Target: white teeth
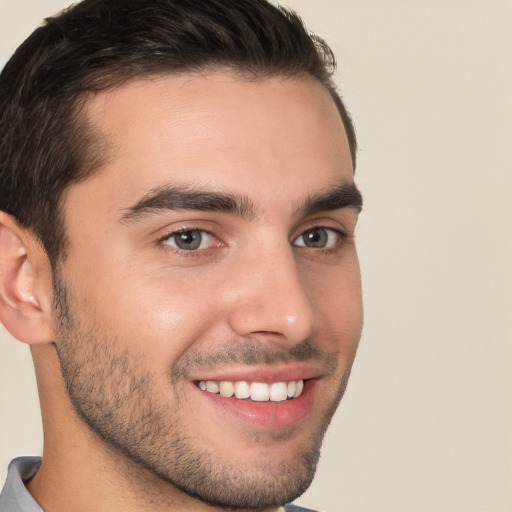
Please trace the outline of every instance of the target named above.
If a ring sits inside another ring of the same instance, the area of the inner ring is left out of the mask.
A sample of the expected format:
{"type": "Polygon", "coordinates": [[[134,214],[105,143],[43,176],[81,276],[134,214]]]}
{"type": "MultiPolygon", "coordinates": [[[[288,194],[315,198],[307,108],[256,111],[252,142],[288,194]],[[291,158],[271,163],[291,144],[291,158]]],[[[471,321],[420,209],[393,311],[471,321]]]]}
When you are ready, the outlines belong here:
{"type": "Polygon", "coordinates": [[[287,387],[287,396],[290,398],[294,397],[296,390],[296,381],[289,381],[287,387]]]}
{"type": "Polygon", "coordinates": [[[294,398],[300,396],[303,390],[304,384],[303,380],[298,380],[297,383],[296,392],[295,390],[294,398]]]}
{"type": "Polygon", "coordinates": [[[217,382],[211,381],[206,381],[206,390],[212,393],[219,393],[219,385],[217,382]]]}
{"type": "Polygon", "coordinates": [[[214,381],[199,381],[198,386],[201,390],[220,395],[227,398],[235,396],[238,399],[245,399],[249,398],[254,401],[270,401],[277,402],[284,401],[291,398],[296,398],[300,396],[304,387],[304,381],[301,379],[296,381],[282,382],[271,383],[271,384],[257,382],[249,383],[245,381],[239,381],[235,382],[225,381],[218,382],[214,381]]]}
{"type": "Polygon", "coordinates": [[[251,393],[251,400],[256,401],[268,401],[270,397],[269,394],[269,388],[268,384],[264,383],[259,383],[255,382],[250,385],[251,393]]]}
{"type": "Polygon", "coordinates": [[[220,393],[221,396],[226,397],[230,397],[234,395],[234,384],[231,382],[226,381],[222,381],[219,385],[220,393]]]}
{"type": "Polygon", "coordinates": [[[243,382],[236,382],[234,386],[235,390],[235,394],[236,398],[241,399],[245,399],[250,397],[251,396],[250,385],[246,382],[241,381],[243,382]]]}
{"type": "Polygon", "coordinates": [[[275,402],[287,400],[287,384],[284,382],[280,382],[278,383],[274,383],[270,385],[270,400],[275,402]]]}

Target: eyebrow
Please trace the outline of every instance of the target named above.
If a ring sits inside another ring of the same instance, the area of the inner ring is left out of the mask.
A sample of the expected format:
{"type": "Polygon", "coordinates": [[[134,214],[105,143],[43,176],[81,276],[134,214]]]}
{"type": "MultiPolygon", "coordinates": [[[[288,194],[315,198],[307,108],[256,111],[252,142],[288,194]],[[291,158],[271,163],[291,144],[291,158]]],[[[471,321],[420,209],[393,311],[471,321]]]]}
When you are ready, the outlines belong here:
{"type": "MultiPolygon", "coordinates": [[[[156,212],[166,210],[187,210],[213,212],[229,214],[250,220],[255,218],[257,209],[253,202],[247,196],[235,194],[205,190],[184,186],[163,186],[151,191],[135,204],[125,209],[119,222],[138,221],[156,212]]],[[[312,195],[306,199],[296,212],[306,216],[323,211],[329,211],[352,207],[358,214],[362,208],[362,196],[354,183],[344,183],[332,189],[312,195]]]]}
{"type": "Polygon", "coordinates": [[[215,212],[229,214],[248,219],[254,218],[256,209],[250,198],[242,195],[198,189],[185,186],[164,186],[151,191],[135,204],[126,209],[121,217],[120,221],[140,220],[152,213],[164,210],[189,210],[215,212]]]}
{"type": "Polygon", "coordinates": [[[323,211],[332,211],[347,208],[355,210],[358,214],[362,211],[363,202],[362,195],[354,183],[344,183],[336,187],[313,195],[307,198],[299,209],[305,217],[323,211]]]}

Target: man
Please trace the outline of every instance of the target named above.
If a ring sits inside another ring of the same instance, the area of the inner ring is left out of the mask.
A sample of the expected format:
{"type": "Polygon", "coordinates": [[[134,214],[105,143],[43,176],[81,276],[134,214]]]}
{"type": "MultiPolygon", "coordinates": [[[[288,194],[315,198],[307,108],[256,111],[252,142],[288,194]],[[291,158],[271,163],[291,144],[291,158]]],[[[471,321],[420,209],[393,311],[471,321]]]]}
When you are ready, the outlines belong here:
{"type": "Polygon", "coordinates": [[[43,459],[23,458],[13,461],[0,501],[0,511],[122,511],[304,510],[288,504],[306,490],[313,478],[323,435],[346,387],[362,326],[361,286],[354,234],[362,199],[353,181],[356,145],[352,123],[332,83],[334,57],[324,42],[307,33],[297,15],[258,0],[85,0],[39,27],[10,59],[0,78],[0,320],[15,337],[31,346],[40,395],[44,432],[43,459]]]}

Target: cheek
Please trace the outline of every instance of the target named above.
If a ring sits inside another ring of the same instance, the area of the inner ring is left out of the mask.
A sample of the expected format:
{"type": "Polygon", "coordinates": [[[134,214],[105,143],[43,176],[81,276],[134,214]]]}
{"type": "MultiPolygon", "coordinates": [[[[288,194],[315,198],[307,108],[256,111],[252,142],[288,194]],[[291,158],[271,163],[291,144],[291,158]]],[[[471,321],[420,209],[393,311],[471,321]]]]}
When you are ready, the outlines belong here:
{"type": "Polygon", "coordinates": [[[361,279],[357,255],[355,250],[349,253],[342,264],[328,268],[323,268],[322,271],[312,268],[304,272],[304,285],[314,307],[321,319],[321,328],[327,338],[332,339],[338,345],[343,344],[348,349],[352,347],[355,349],[360,338],[363,320],[363,312],[361,288],[361,279]]]}
{"type": "Polygon", "coordinates": [[[176,272],[165,272],[160,269],[136,269],[136,265],[125,266],[121,264],[109,269],[96,269],[94,280],[75,274],[70,284],[75,299],[74,303],[83,303],[81,318],[93,318],[97,329],[102,331],[107,337],[114,337],[126,347],[130,347],[130,352],[152,367],[166,369],[201,336],[208,333],[218,315],[215,308],[216,302],[212,300],[214,285],[208,285],[204,278],[184,276],[176,272]]]}
{"type": "Polygon", "coordinates": [[[187,272],[148,272],[144,275],[131,280],[130,286],[119,292],[119,299],[114,305],[117,322],[124,321],[128,336],[132,338],[137,337],[136,343],[142,343],[146,348],[151,347],[151,354],[159,359],[156,363],[169,364],[200,339],[208,336],[222,315],[222,306],[215,300],[218,285],[203,272],[191,273],[189,269],[187,272]]]}

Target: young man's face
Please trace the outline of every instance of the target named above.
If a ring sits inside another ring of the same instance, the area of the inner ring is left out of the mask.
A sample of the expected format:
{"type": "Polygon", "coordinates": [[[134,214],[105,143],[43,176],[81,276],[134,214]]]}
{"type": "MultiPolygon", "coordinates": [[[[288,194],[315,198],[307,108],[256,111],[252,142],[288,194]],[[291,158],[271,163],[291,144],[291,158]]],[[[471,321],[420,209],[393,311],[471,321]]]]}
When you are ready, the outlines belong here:
{"type": "Polygon", "coordinates": [[[358,204],[349,149],[341,119],[326,89],[310,79],[274,79],[246,81],[221,72],[203,76],[183,75],[133,82],[93,98],[87,114],[108,144],[109,161],[96,175],[68,190],[63,207],[69,244],[68,254],[58,273],[59,300],[67,305],[55,340],[71,399],[87,425],[124,456],[119,459],[151,473],[208,503],[235,507],[268,506],[289,501],[305,490],[313,477],[320,441],[345,387],[358,343],[362,322],[360,276],[354,240],[358,204]]]}

